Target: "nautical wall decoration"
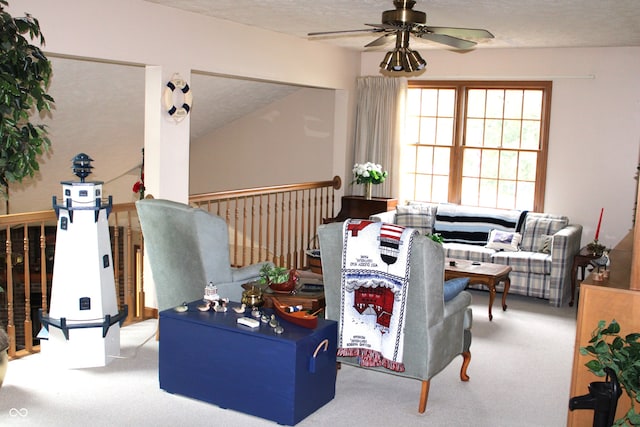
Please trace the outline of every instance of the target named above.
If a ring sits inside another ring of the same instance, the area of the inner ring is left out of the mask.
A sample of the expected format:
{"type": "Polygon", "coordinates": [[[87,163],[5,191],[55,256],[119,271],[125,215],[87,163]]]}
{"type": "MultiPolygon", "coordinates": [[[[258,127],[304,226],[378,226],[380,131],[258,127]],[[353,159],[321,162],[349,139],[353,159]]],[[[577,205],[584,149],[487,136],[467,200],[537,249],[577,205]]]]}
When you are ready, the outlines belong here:
{"type": "Polygon", "coordinates": [[[191,89],[186,81],[177,73],[175,73],[167,84],[163,92],[163,106],[166,112],[177,122],[182,121],[189,113],[191,109],[192,99],[191,89]]]}
{"type": "Polygon", "coordinates": [[[73,158],[73,173],[80,178],[80,182],[62,181],[63,204],[59,205],[53,195],[53,207],[58,217],[50,309],[49,313],[39,313],[44,329],[41,333],[41,352],[59,365],[70,368],[78,368],[104,366],[120,355],[120,327],[127,315],[127,305],[123,306],[122,312],[118,310],[114,278],[114,273],[108,224],[108,217],[112,208],[112,197],[108,197],[107,203],[103,205],[101,181],[86,182],[85,178],[92,172],[91,159],[86,153],[80,153],[73,158]]]}

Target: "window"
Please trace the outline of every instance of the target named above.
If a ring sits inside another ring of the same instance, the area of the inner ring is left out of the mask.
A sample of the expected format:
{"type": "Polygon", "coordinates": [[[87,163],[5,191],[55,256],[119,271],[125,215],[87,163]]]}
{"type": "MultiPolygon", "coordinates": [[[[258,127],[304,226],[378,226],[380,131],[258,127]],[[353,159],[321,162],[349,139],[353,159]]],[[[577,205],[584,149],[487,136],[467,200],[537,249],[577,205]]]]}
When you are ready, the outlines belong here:
{"type": "Polygon", "coordinates": [[[543,211],[551,90],[552,82],[434,82],[421,81],[409,83],[402,152],[402,180],[401,199],[456,203],[474,206],[543,211]]]}

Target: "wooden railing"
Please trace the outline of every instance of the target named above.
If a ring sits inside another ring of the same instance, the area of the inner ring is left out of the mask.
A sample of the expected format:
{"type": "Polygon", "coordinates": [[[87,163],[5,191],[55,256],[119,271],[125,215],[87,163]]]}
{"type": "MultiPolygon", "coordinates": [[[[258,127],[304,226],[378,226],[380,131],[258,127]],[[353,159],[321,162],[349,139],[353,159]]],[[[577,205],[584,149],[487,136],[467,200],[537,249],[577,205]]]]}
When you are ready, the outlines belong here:
{"type": "MultiPolygon", "coordinates": [[[[333,180],[201,194],[190,197],[190,203],[225,218],[229,226],[231,263],[240,266],[268,259],[279,265],[295,268],[306,267],[305,250],[317,247],[317,228],[325,219],[334,217],[335,190],[341,187],[340,178],[336,176],[333,180]]],[[[57,221],[54,209],[20,214],[0,215],[0,238],[5,240],[4,259],[0,256],[0,326],[5,327],[10,339],[9,357],[14,358],[38,352],[40,348],[37,336],[40,329],[38,309],[48,312],[50,302],[57,221]]],[[[153,310],[145,310],[145,295],[142,277],[143,253],[143,240],[134,203],[114,205],[109,216],[109,226],[113,258],[116,292],[119,309],[126,304],[128,308],[127,324],[152,316],[153,310]]]]}
{"type": "Polygon", "coordinates": [[[229,226],[230,252],[231,263],[235,266],[245,266],[260,261],[269,260],[280,266],[299,269],[307,266],[306,250],[317,247],[317,228],[325,219],[334,217],[335,190],[341,188],[341,179],[337,176],[329,181],[313,182],[193,195],[189,199],[190,204],[204,209],[225,219],[229,226]]]}
{"type": "MultiPolygon", "coordinates": [[[[39,308],[48,313],[51,291],[57,219],[54,210],[20,214],[0,215],[0,237],[5,239],[5,250],[4,259],[0,264],[0,286],[3,291],[0,295],[0,325],[5,326],[10,339],[9,357],[16,358],[39,351],[39,341],[36,337],[40,327],[38,316],[39,308]]],[[[144,312],[144,292],[141,281],[141,258],[142,238],[134,203],[113,205],[109,220],[109,226],[113,258],[116,292],[119,309],[126,304],[129,308],[126,322],[142,320],[144,312]]]]}

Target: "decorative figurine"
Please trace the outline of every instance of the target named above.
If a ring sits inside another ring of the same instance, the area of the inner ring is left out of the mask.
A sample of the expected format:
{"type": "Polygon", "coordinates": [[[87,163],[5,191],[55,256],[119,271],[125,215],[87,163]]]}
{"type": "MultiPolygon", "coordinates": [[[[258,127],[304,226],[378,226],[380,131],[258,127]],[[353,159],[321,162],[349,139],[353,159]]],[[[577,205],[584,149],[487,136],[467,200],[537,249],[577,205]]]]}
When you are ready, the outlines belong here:
{"type": "Polygon", "coordinates": [[[239,307],[232,307],[235,312],[239,314],[244,313],[246,309],[246,304],[242,303],[239,307]]]}

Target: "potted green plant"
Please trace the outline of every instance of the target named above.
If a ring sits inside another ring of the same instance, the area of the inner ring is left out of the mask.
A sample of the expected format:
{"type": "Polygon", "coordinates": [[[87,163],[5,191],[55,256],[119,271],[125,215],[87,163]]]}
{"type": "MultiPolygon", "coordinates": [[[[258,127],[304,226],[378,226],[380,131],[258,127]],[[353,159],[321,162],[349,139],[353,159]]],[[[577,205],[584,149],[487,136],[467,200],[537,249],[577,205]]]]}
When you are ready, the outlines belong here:
{"type": "Polygon", "coordinates": [[[588,345],[580,348],[580,354],[594,357],[584,365],[595,375],[601,377],[605,377],[605,368],[609,368],[616,374],[618,381],[629,397],[631,402],[631,407],[624,417],[616,420],[614,426],[635,425],[640,425],[640,415],[636,410],[635,404],[640,402],[639,394],[640,388],[640,333],[632,333],[625,336],[620,336],[620,325],[614,320],[607,326],[605,320],[599,320],[597,329],[593,333],[588,345]]]}
{"type": "Polygon", "coordinates": [[[268,285],[271,289],[277,292],[290,292],[294,290],[297,282],[298,275],[295,270],[290,270],[285,267],[280,267],[270,264],[264,264],[261,268],[259,274],[259,284],[268,285]]]}
{"type": "Polygon", "coordinates": [[[8,335],[4,328],[0,327],[0,387],[1,387],[5,377],[8,366],[8,359],[9,339],[8,335]]]}
{"type": "Polygon", "coordinates": [[[0,0],[0,185],[5,189],[5,196],[10,182],[20,182],[27,176],[32,177],[39,169],[38,159],[50,146],[46,125],[30,123],[30,118],[35,111],[49,112],[54,99],[46,93],[52,72],[51,64],[39,47],[30,43],[30,39],[35,39],[43,46],[45,41],[40,29],[38,20],[28,14],[24,17],[13,18],[5,9],[8,5],[7,0],[0,0]]]}

